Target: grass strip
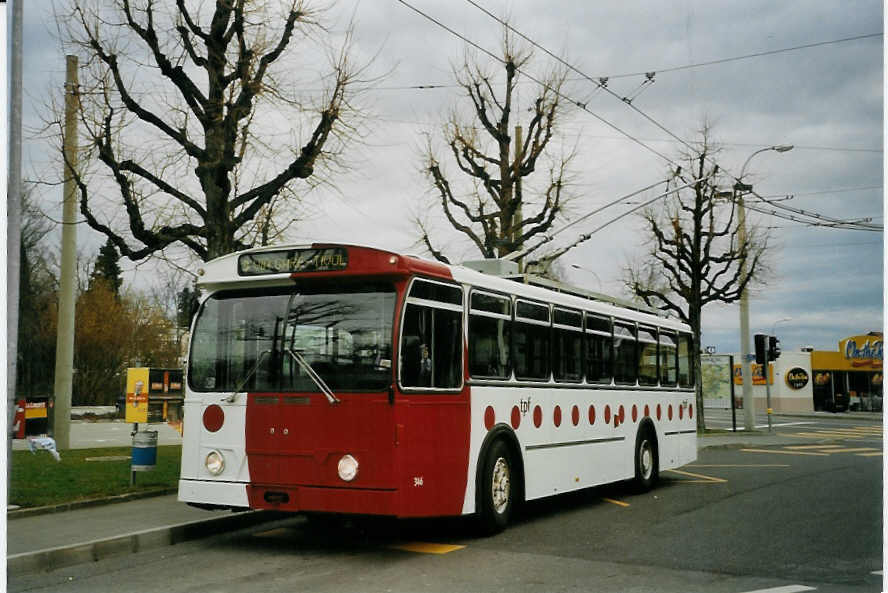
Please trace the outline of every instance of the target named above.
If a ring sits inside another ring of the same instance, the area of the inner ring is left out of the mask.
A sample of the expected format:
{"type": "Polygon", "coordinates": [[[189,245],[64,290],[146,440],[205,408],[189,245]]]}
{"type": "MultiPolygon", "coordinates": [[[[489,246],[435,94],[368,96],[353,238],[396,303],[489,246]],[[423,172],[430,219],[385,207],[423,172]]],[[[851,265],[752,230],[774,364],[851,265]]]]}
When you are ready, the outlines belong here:
{"type": "Polygon", "coordinates": [[[47,451],[13,451],[10,491],[10,503],[25,508],[50,505],[171,487],[177,485],[180,472],[181,445],[157,446],[157,464],[153,471],[137,472],[135,485],[130,487],[131,465],[129,458],[132,447],[110,447],[87,449],[76,449],[61,451],[61,462],[56,462],[47,451]],[[103,458],[108,457],[117,459],[87,461],[87,458],[103,458]]]}

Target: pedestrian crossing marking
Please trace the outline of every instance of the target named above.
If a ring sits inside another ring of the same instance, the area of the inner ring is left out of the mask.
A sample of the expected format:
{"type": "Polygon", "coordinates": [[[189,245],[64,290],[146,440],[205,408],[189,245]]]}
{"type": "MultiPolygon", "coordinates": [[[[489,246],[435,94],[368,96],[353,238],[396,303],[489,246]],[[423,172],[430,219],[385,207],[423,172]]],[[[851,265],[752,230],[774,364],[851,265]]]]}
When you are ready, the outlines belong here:
{"type": "Polygon", "coordinates": [[[429,554],[445,554],[465,548],[465,545],[455,545],[434,543],[422,542],[407,542],[407,543],[392,545],[390,548],[404,551],[429,554]]]}

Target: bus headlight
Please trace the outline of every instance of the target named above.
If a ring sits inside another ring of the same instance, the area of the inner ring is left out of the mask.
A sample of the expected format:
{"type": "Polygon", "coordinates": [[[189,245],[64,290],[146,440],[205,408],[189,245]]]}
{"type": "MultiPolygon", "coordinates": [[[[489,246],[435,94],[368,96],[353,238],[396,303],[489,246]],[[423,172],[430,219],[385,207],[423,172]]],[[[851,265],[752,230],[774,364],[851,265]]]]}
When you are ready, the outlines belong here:
{"type": "Polygon", "coordinates": [[[220,474],[224,471],[225,463],[224,456],[218,451],[214,450],[207,454],[205,461],[205,467],[212,475],[216,476],[220,474]]]}
{"type": "Polygon", "coordinates": [[[350,482],[357,476],[359,464],[355,458],[351,455],[347,454],[340,459],[338,465],[338,475],[343,481],[350,482]]]}

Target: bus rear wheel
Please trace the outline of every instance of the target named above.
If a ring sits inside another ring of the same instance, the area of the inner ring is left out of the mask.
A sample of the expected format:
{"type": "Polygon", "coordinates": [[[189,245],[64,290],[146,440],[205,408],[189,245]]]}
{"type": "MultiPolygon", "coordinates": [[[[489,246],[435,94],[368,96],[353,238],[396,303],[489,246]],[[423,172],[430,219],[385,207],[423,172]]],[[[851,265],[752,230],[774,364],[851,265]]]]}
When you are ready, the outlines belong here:
{"type": "Polygon", "coordinates": [[[659,475],[658,448],[654,431],[649,427],[643,427],[638,433],[636,438],[635,453],[635,474],[634,483],[637,490],[641,492],[646,492],[652,489],[656,485],[659,475]]]}
{"type": "Polygon", "coordinates": [[[514,465],[511,452],[508,447],[502,440],[493,443],[485,456],[481,472],[479,521],[482,534],[491,535],[502,531],[508,525],[514,505],[515,490],[513,481],[514,465]]]}

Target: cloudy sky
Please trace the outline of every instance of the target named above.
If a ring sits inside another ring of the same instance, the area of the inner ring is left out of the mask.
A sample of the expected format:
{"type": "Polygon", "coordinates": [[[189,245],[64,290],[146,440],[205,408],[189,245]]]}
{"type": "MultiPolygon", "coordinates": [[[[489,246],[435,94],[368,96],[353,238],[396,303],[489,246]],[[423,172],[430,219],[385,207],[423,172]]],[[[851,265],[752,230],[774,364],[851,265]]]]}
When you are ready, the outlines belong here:
{"type": "MultiPolygon", "coordinates": [[[[676,160],[683,146],[637,111],[641,111],[677,137],[693,142],[703,121],[711,122],[714,140],[721,144],[720,166],[736,175],[752,152],[773,145],[794,144],[790,153],[762,152],[749,163],[747,179],[762,197],[793,199],[780,203],[842,220],[868,218],[883,224],[883,2],[841,0],[608,2],[475,0],[494,15],[507,18],[516,29],[592,78],[606,77],[617,98],[572,73],[564,94],[587,107],[566,109],[555,154],[575,148],[571,210],[561,225],[621,196],[664,178],[669,163],[655,152],[676,160]],[[645,79],[644,72],[655,72],[654,82],[641,88],[630,108],[618,98],[635,94],[645,79]]],[[[410,8],[409,4],[488,50],[497,53],[502,35],[499,24],[469,1],[391,0],[341,1],[327,16],[334,39],[342,34],[350,18],[354,23],[354,58],[370,63],[365,77],[381,77],[361,97],[363,140],[344,153],[351,168],[337,176],[336,188],[320,188],[308,194],[303,220],[290,231],[293,241],[329,240],[367,243],[401,251],[420,252],[412,219],[421,214],[453,260],[477,258],[470,245],[448,230],[435,211],[419,154],[428,133],[439,139],[440,122],[466,101],[454,85],[452,66],[464,57],[467,43],[410,8]]],[[[769,333],[779,319],[777,330],[785,350],[807,345],[832,350],[840,338],[883,328],[883,233],[813,226],[750,212],[750,222],[770,228],[772,269],[767,285],[752,295],[751,332],[769,333]]],[[[562,268],[572,283],[597,291],[622,294],[621,270],[644,249],[640,220],[632,215],[608,227],[563,257],[562,268]]],[[[54,36],[50,1],[25,6],[25,133],[39,128],[41,104],[56,92],[61,97],[65,55],[54,36]]],[[[704,312],[703,343],[725,353],[740,350],[737,305],[708,307],[704,312]]],[[[33,136],[25,144],[25,178],[41,178],[55,161],[46,142],[33,136]]],[[[566,242],[630,208],[623,205],[593,217],[560,238],[566,242]]],[[[41,189],[40,200],[48,214],[60,218],[60,189],[41,189]]],[[[81,224],[78,243],[85,254],[94,253],[104,240],[81,224]]],[[[526,72],[537,77],[556,64],[539,48],[526,72]]],[[[318,70],[300,53],[287,57],[294,71],[318,70]]],[[[126,264],[128,281],[142,282],[147,268],[126,264]]],[[[530,100],[533,84],[520,85],[519,99],[530,100]]]]}

